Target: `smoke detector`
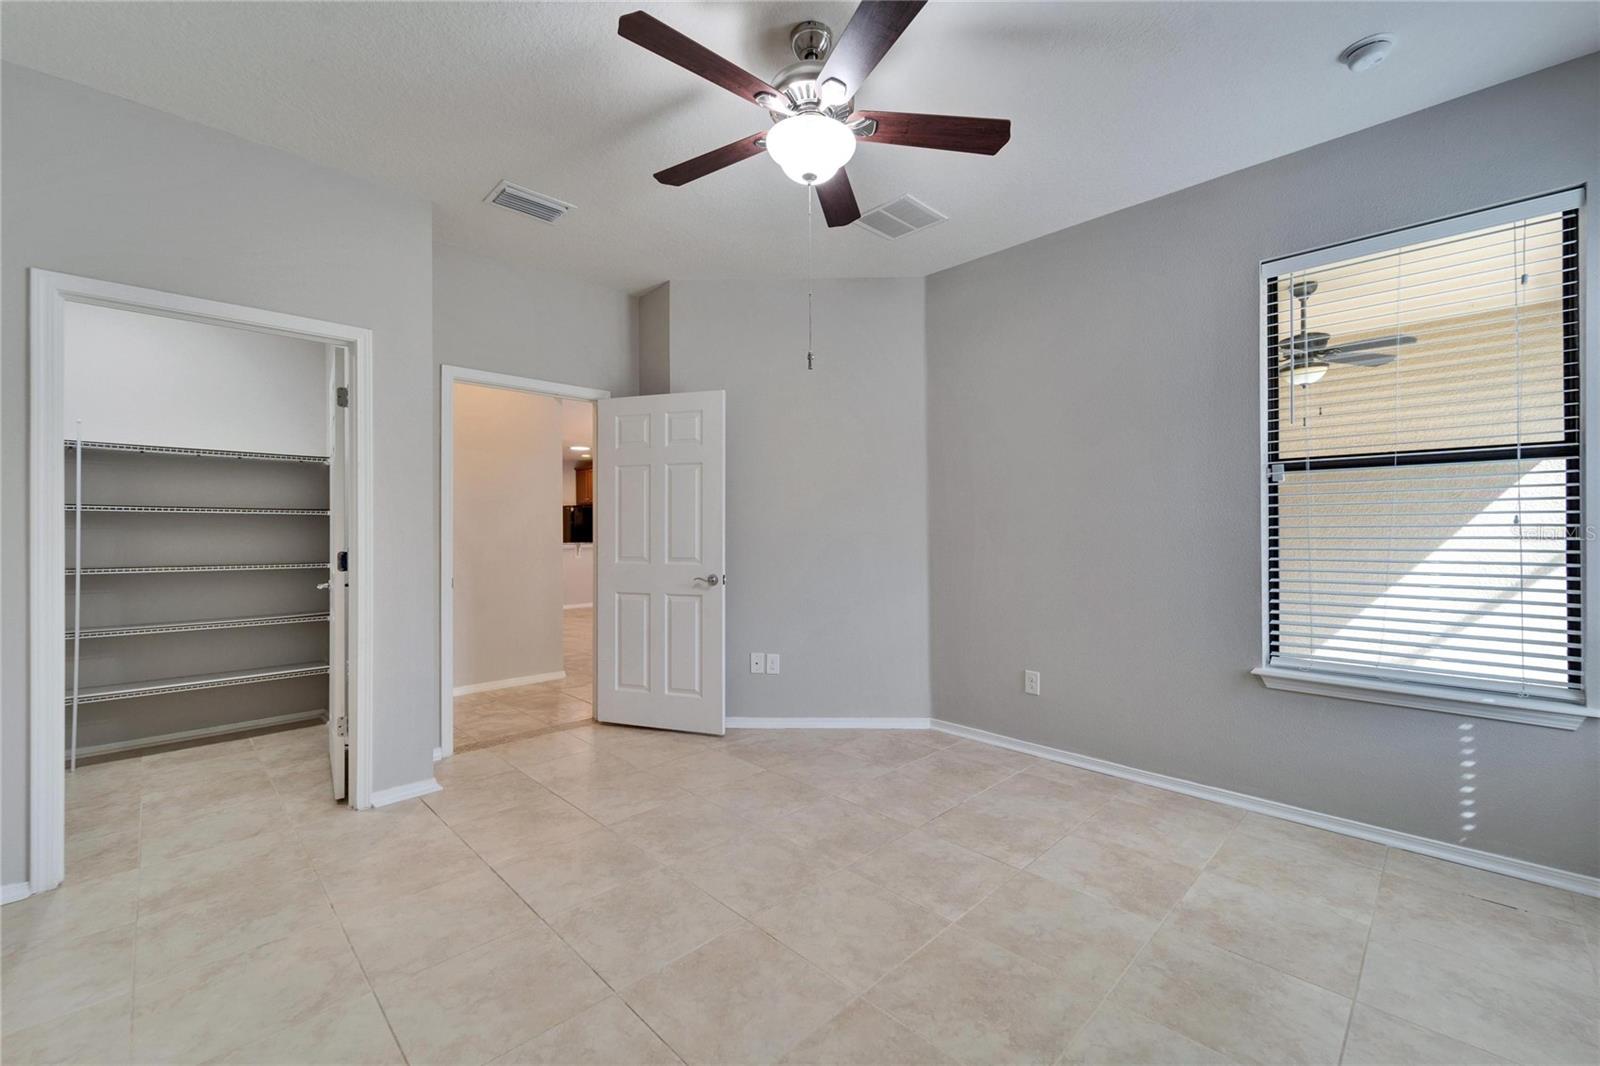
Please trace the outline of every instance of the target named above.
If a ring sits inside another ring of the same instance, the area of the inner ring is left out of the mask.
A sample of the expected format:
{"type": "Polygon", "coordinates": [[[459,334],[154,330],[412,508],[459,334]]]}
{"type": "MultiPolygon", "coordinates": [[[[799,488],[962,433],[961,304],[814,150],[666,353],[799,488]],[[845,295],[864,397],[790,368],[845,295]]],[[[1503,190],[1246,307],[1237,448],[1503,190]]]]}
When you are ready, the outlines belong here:
{"type": "Polygon", "coordinates": [[[1394,47],[1394,38],[1387,34],[1375,34],[1364,38],[1350,45],[1339,54],[1339,62],[1347,67],[1352,73],[1362,73],[1384,62],[1394,47]]]}
{"type": "Polygon", "coordinates": [[[485,202],[527,215],[547,224],[554,224],[572,209],[571,205],[548,196],[503,180],[485,198],[485,202]]]}

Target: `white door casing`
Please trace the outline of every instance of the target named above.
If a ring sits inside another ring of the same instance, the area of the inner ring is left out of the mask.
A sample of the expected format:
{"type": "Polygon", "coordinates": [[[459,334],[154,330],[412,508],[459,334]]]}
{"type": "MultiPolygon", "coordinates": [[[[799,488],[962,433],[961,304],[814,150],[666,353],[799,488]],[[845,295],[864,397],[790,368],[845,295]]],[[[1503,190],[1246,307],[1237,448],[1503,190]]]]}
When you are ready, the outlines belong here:
{"type": "Polygon", "coordinates": [[[348,738],[347,700],[348,646],[347,621],[349,574],[340,568],[340,553],[348,551],[347,523],[349,512],[347,465],[349,459],[348,408],[338,404],[338,389],[348,383],[347,354],[341,347],[329,346],[332,377],[330,401],[329,472],[330,530],[328,582],[329,606],[329,655],[327,736],[330,764],[332,795],[335,800],[347,798],[348,738]]]}
{"type": "Polygon", "coordinates": [[[596,717],[601,722],[722,735],[725,730],[725,392],[715,391],[599,400],[596,446],[596,717]]]}

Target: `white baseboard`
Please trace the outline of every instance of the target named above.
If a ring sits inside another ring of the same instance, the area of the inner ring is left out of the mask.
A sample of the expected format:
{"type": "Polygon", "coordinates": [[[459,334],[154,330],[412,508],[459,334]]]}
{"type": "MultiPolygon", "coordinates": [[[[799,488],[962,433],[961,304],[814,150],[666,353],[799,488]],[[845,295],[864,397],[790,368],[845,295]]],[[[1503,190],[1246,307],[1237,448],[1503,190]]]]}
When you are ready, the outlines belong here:
{"type": "Polygon", "coordinates": [[[407,784],[373,792],[371,796],[372,807],[383,807],[443,790],[436,780],[431,777],[407,784]]]}
{"type": "Polygon", "coordinates": [[[453,695],[458,696],[560,680],[564,680],[566,676],[565,670],[498,680],[457,687],[453,688],[453,695]]]}
{"type": "Polygon", "coordinates": [[[934,719],[930,727],[956,736],[1211,801],[1407,851],[1588,896],[1600,898],[1600,878],[1439,841],[1257,797],[1020,740],[952,722],[934,719]]]}
{"type": "Polygon", "coordinates": [[[587,608],[591,608],[594,606],[593,602],[584,603],[568,604],[563,605],[563,610],[570,610],[587,608]]]}
{"type": "Polygon", "coordinates": [[[445,757],[443,747],[435,747],[433,750],[433,761],[436,763],[440,761],[445,757]]]}
{"type": "Polygon", "coordinates": [[[112,742],[80,747],[77,752],[80,759],[88,757],[209,738],[324,718],[327,711],[318,710],[258,719],[242,722],[212,726],[126,741],[112,742]]]}
{"type": "Polygon", "coordinates": [[[0,905],[16,902],[29,897],[32,893],[30,882],[24,882],[7,883],[0,887],[0,905]]]}
{"type": "Polygon", "coordinates": [[[758,729],[929,729],[931,720],[926,717],[861,717],[851,718],[829,717],[796,717],[780,718],[758,717],[730,717],[726,718],[726,728],[758,729]]]}

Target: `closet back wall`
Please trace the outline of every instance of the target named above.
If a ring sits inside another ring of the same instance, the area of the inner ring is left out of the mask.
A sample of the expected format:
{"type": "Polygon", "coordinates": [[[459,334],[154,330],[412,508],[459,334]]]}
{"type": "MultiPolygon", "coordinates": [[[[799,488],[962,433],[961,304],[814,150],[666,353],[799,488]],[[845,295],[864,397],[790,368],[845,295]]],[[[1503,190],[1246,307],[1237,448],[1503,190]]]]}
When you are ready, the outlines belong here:
{"type": "Polygon", "coordinates": [[[65,416],[69,435],[80,421],[84,440],[309,455],[330,455],[331,360],[326,345],[304,340],[81,303],[68,303],[65,318],[65,416]]]}

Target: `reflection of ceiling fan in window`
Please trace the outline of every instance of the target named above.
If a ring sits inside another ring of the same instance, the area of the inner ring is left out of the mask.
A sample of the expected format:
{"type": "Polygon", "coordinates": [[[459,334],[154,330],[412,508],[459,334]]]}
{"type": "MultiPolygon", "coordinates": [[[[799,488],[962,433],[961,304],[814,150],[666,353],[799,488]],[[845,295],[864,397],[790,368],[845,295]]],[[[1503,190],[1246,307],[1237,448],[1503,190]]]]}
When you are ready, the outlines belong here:
{"type": "MultiPolygon", "coordinates": [[[[1306,330],[1290,337],[1281,347],[1288,353],[1280,363],[1280,369],[1289,373],[1292,384],[1306,386],[1320,381],[1332,363],[1368,367],[1385,366],[1397,359],[1397,353],[1389,349],[1416,343],[1417,337],[1400,334],[1362,340],[1331,346],[1329,333],[1306,330]]],[[[1292,295],[1299,303],[1299,320],[1302,326],[1307,322],[1307,301],[1319,288],[1316,280],[1306,280],[1292,284],[1292,295]]]]}

